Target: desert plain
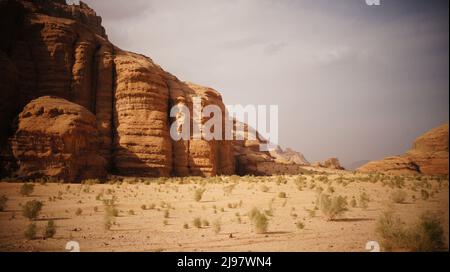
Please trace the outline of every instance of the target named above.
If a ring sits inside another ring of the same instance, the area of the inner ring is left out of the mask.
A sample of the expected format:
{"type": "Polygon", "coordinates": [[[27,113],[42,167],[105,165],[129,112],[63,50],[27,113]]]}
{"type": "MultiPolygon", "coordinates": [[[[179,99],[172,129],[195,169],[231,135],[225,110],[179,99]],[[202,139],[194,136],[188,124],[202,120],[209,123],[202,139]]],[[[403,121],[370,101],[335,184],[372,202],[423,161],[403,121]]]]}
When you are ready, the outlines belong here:
{"type": "MultiPolygon", "coordinates": [[[[115,177],[103,184],[95,180],[88,180],[80,184],[35,182],[31,195],[25,196],[20,193],[23,184],[12,181],[0,182],[0,194],[8,197],[4,210],[0,214],[0,251],[22,251],[27,252],[66,251],[66,244],[70,241],[79,242],[81,252],[113,251],[156,252],[189,251],[198,252],[207,251],[220,252],[224,251],[315,252],[343,251],[364,252],[368,241],[377,241],[382,245],[380,250],[384,251],[377,225],[380,217],[387,211],[393,212],[406,227],[415,225],[422,214],[435,214],[439,219],[444,231],[444,243],[443,250],[448,249],[449,203],[448,177],[375,175],[344,171],[329,171],[309,174],[260,177],[248,176],[222,176],[207,178],[194,177],[174,178],[127,178],[115,177]],[[318,196],[342,196],[346,203],[346,211],[331,219],[324,214],[318,202],[318,196]],[[26,201],[39,200],[44,204],[36,219],[30,220],[21,215],[26,201]],[[267,220],[265,229],[258,230],[250,215],[255,207],[267,220]],[[53,220],[56,231],[52,238],[44,238],[43,232],[49,220],[53,220]],[[30,223],[36,224],[36,238],[28,239],[23,235],[30,223]],[[108,200],[114,199],[114,213],[108,215],[108,200]],[[396,201],[395,196],[400,194],[402,199],[396,201]]],[[[402,252],[407,249],[389,249],[402,252]]]]}

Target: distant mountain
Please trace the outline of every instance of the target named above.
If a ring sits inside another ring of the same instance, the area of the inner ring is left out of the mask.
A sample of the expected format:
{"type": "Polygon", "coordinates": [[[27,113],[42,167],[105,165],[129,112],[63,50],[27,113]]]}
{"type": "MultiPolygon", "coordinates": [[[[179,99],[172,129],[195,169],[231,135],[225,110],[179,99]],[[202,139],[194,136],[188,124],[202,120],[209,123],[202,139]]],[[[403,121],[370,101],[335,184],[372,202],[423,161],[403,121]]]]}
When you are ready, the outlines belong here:
{"type": "Polygon", "coordinates": [[[345,168],[348,170],[355,170],[360,167],[368,163],[370,161],[368,160],[359,160],[361,161],[356,161],[351,163],[351,164],[346,165],[345,168]]]}

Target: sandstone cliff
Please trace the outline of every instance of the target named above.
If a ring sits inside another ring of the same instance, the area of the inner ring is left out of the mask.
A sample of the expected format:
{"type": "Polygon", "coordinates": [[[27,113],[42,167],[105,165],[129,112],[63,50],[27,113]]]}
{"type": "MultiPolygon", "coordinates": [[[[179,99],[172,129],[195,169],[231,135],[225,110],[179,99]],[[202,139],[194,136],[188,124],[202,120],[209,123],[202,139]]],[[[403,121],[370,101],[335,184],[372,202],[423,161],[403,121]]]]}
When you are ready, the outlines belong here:
{"type": "Polygon", "coordinates": [[[411,149],[404,155],[389,157],[382,160],[370,162],[357,169],[359,172],[385,172],[403,174],[416,174],[441,175],[448,174],[449,152],[449,143],[448,139],[449,135],[449,124],[445,124],[427,132],[415,140],[411,149]]]}
{"type": "MultiPolygon", "coordinates": [[[[0,2],[0,36],[0,64],[1,80],[0,130],[7,131],[0,136],[0,157],[1,175],[16,175],[20,177],[55,176],[69,180],[90,177],[98,170],[98,177],[104,177],[103,167],[108,173],[139,176],[178,176],[199,175],[206,176],[222,174],[257,174],[255,161],[273,162],[271,155],[254,149],[254,144],[245,141],[199,140],[194,139],[175,141],[170,138],[170,126],[172,122],[182,122],[182,116],[170,117],[169,110],[172,106],[187,106],[192,111],[194,97],[201,97],[202,105],[217,105],[220,109],[224,109],[221,95],[213,89],[182,81],[165,71],[148,57],[119,49],[109,42],[99,16],[83,2],[78,5],[67,5],[64,0],[53,1],[5,0],[0,2]],[[85,174],[79,172],[87,157],[94,152],[104,160],[96,158],[94,167],[85,174]],[[31,109],[42,107],[44,111],[58,104],[59,119],[55,120],[49,114],[37,115],[31,109]],[[75,124],[75,128],[61,127],[61,131],[56,132],[52,129],[57,126],[60,119],[75,124]],[[78,135],[83,144],[75,144],[65,141],[66,135],[78,135]],[[32,162],[39,158],[51,158],[51,164],[32,162]],[[34,120],[50,126],[46,130],[40,125],[33,127],[34,120]],[[25,144],[28,136],[40,145],[25,144]],[[53,146],[49,143],[50,139],[59,143],[53,146]],[[79,164],[73,163],[75,158],[80,160],[79,164]],[[87,125],[88,129],[77,124],[87,125]]],[[[200,122],[205,123],[209,118],[202,118],[200,122]]]]}

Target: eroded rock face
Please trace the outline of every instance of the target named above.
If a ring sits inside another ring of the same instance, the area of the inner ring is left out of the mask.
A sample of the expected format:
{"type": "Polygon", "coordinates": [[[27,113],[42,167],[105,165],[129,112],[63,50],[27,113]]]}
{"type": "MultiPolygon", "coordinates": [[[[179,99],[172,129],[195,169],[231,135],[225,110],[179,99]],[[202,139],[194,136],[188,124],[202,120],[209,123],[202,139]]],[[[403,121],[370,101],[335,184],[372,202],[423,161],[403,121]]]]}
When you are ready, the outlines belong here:
{"type": "Polygon", "coordinates": [[[395,174],[415,174],[419,173],[419,166],[409,159],[405,157],[399,156],[392,156],[376,161],[372,161],[364,165],[357,169],[357,171],[362,172],[370,173],[377,172],[381,172],[395,174]]]}
{"type": "Polygon", "coordinates": [[[96,117],[84,107],[60,98],[45,96],[30,102],[19,115],[17,129],[11,140],[11,144],[13,155],[17,159],[19,167],[15,174],[19,177],[24,178],[50,177],[70,181],[75,181],[92,178],[104,178],[106,174],[106,160],[99,153],[99,133],[97,128],[96,117]]]}
{"type": "MultiPolygon", "coordinates": [[[[171,106],[181,104],[185,105],[192,111],[192,100],[194,96],[200,96],[203,105],[214,104],[223,110],[224,106],[220,94],[213,89],[189,83],[182,82],[153,62],[150,58],[119,49],[108,41],[99,16],[83,2],[78,5],[66,5],[64,1],[52,1],[48,0],[34,1],[7,0],[0,2],[1,14],[1,29],[0,56],[2,77],[0,81],[2,104],[0,108],[0,128],[6,132],[9,128],[13,134],[12,122],[27,103],[41,96],[50,95],[63,98],[82,106],[94,115],[99,136],[98,153],[106,160],[108,172],[121,175],[150,176],[175,176],[230,174],[235,173],[234,149],[231,142],[217,141],[190,140],[173,141],[169,136],[171,122],[178,118],[170,118],[168,112],[171,106]]],[[[2,173],[11,160],[22,161],[11,156],[7,142],[8,133],[2,133],[0,140],[2,173]]],[[[201,121],[206,122],[208,117],[201,121]]]]}
{"type": "Polygon", "coordinates": [[[421,136],[417,138],[412,147],[405,156],[419,166],[421,173],[432,175],[443,175],[449,173],[449,125],[445,124],[433,129],[421,136]]]}
{"type": "Polygon", "coordinates": [[[330,158],[322,162],[317,162],[312,165],[315,167],[320,167],[337,170],[345,170],[345,168],[341,166],[341,165],[338,159],[336,158],[330,158]]]}
{"type": "Polygon", "coordinates": [[[449,151],[448,147],[449,127],[447,123],[442,126],[432,129],[416,139],[411,149],[406,154],[399,156],[389,157],[378,161],[370,162],[357,169],[357,171],[364,172],[381,172],[407,174],[448,175],[449,151]]]}
{"type": "MultiPolygon", "coordinates": [[[[296,167],[278,166],[270,152],[259,152],[259,145],[265,141],[244,139],[235,141],[194,139],[193,135],[177,142],[170,137],[170,129],[173,122],[183,122],[184,115],[170,116],[169,111],[172,106],[186,106],[190,111],[189,119],[193,119],[193,98],[199,96],[202,106],[215,105],[222,111],[222,121],[227,117],[220,93],[210,88],[191,83],[182,82],[145,56],[121,50],[109,42],[99,16],[83,2],[78,5],[67,5],[64,0],[2,0],[0,4],[0,71],[2,75],[0,82],[2,103],[0,107],[0,129],[10,132],[0,134],[0,175],[10,175],[16,167],[18,176],[34,176],[47,175],[70,180],[78,180],[88,177],[103,177],[106,172],[119,175],[144,176],[181,176],[198,175],[202,176],[240,174],[270,174],[270,169],[295,171],[296,167]],[[85,174],[79,172],[80,167],[85,167],[86,157],[95,158],[85,174]],[[14,120],[23,109],[19,119],[19,130],[13,126],[14,120]],[[46,114],[38,114],[37,105],[49,110],[46,114]],[[27,137],[40,144],[33,146],[26,141],[27,137]],[[74,126],[59,126],[62,119],[74,126]],[[57,116],[52,116],[52,107],[56,105],[57,116]],[[49,126],[46,130],[33,119],[49,126]],[[50,165],[39,162],[40,158],[46,159],[50,165]],[[98,157],[90,157],[93,151],[98,157]],[[61,99],[45,97],[41,96],[53,96],[61,99]],[[80,159],[78,164],[74,158],[80,159]]],[[[203,116],[199,122],[206,124],[211,117],[203,116]]],[[[224,123],[221,124],[223,139],[226,133],[224,123]]]]}

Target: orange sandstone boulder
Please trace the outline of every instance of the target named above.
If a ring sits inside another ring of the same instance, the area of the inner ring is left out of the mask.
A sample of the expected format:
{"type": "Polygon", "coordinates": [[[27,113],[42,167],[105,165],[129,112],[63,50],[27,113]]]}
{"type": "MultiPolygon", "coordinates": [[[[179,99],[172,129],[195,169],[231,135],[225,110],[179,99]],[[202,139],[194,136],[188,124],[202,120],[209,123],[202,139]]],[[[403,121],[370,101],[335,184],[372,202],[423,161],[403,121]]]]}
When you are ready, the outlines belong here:
{"type": "Polygon", "coordinates": [[[19,116],[17,129],[11,140],[12,152],[20,167],[15,173],[17,177],[27,178],[49,177],[71,181],[93,178],[104,178],[106,174],[106,160],[99,153],[99,134],[96,124],[96,118],[93,114],[83,107],[60,98],[45,96],[32,101],[27,105],[19,116]]]}

